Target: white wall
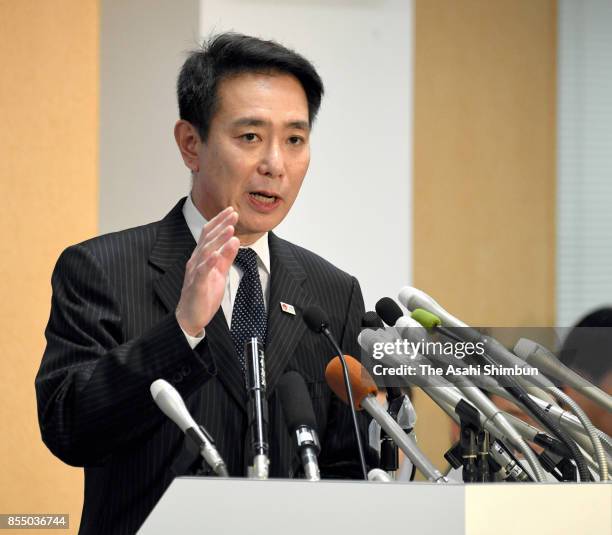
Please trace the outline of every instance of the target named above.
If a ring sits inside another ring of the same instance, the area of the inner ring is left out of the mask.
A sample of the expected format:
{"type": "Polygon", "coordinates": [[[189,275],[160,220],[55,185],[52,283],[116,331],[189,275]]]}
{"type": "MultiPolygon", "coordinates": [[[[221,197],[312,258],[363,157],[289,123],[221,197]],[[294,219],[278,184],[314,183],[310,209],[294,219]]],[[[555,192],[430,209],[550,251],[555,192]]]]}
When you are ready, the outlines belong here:
{"type": "Polygon", "coordinates": [[[100,129],[99,228],[101,233],[122,229],[160,219],[190,188],[190,177],[183,164],[174,141],[173,128],[178,116],[175,89],[178,72],[189,50],[198,45],[198,0],[101,0],[100,56],[100,129]]]}
{"type": "Polygon", "coordinates": [[[230,30],[275,40],[299,52],[313,62],[325,83],[326,93],[311,139],[312,147],[311,166],[299,197],[286,220],[277,229],[278,234],[316,252],[359,279],[367,306],[371,309],[380,297],[387,295],[395,298],[399,288],[411,282],[412,244],[411,230],[412,176],[412,79],[413,17],[412,2],[407,0],[315,1],[292,1],[200,0],[200,30],[202,36],[230,30]]]}

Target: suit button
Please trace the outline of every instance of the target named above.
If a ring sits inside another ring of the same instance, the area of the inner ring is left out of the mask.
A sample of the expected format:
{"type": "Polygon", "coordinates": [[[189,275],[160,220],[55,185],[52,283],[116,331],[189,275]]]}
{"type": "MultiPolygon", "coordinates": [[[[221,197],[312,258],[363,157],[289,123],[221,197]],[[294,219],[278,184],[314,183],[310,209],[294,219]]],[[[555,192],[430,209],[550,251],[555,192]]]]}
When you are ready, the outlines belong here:
{"type": "Polygon", "coordinates": [[[191,372],[191,370],[190,366],[186,365],[184,365],[181,369],[180,374],[184,377],[188,376],[191,372]]]}
{"type": "Polygon", "coordinates": [[[178,383],[182,381],[183,377],[181,373],[179,372],[178,372],[174,374],[173,379],[173,383],[178,383]]]}

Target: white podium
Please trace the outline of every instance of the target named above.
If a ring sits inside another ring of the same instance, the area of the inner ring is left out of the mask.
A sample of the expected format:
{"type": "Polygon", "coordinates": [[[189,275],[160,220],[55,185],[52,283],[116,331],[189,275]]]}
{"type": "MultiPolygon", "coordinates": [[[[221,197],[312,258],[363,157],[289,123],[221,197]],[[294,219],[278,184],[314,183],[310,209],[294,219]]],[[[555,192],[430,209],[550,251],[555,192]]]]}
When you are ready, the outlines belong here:
{"type": "Polygon", "coordinates": [[[346,535],[371,535],[378,533],[433,535],[513,535],[522,534],[555,535],[612,534],[612,484],[521,484],[517,483],[475,484],[389,483],[346,481],[257,480],[183,477],[175,479],[139,531],[139,535],[192,535],[225,534],[258,535],[270,534],[299,535],[335,534],[346,535]]]}

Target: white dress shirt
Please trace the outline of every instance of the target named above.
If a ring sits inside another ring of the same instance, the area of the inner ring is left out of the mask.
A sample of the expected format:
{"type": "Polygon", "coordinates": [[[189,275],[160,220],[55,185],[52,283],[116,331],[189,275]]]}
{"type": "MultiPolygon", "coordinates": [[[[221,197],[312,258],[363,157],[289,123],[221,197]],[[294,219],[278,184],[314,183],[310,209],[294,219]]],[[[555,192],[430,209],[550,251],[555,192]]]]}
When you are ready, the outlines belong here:
{"type": "MultiPolygon", "coordinates": [[[[257,256],[258,269],[263,293],[264,307],[268,309],[269,294],[270,266],[270,257],[268,239],[268,233],[266,233],[252,244],[248,246],[256,252],[257,256]]],[[[222,299],[221,306],[229,328],[231,329],[231,321],[234,302],[243,273],[242,269],[235,264],[231,265],[226,282],[225,292],[222,299]]],[[[202,230],[207,221],[194,204],[189,194],[183,206],[183,214],[189,229],[197,243],[199,240],[202,230]]],[[[205,337],[205,329],[198,337],[191,336],[183,330],[184,333],[191,347],[193,348],[205,337]]]]}

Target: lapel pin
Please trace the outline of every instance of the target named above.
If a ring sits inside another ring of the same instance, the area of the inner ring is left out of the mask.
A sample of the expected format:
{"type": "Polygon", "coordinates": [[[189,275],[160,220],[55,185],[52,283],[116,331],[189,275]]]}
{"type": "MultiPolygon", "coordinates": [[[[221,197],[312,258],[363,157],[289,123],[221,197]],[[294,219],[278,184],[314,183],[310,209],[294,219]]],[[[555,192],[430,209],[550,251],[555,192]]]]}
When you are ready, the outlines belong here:
{"type": "Polygon", "coordinates": [[[280,301],[280,305],[283,312],[293,315],[297,315],[296,314],[294,306],[280,301]]]}

